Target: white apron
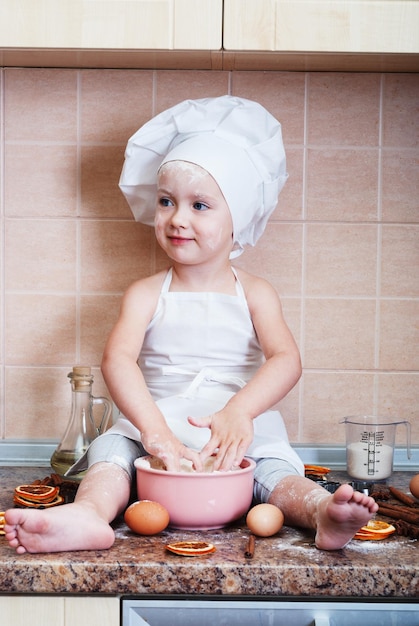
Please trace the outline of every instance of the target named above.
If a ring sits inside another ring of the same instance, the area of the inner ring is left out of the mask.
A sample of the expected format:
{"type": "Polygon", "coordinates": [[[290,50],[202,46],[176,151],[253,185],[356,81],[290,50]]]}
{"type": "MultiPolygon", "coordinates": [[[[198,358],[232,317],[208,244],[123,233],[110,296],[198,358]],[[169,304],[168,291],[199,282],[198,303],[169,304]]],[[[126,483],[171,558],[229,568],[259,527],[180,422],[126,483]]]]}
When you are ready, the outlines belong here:
{"type": "MultiPolygon", "coordinates": [[[[170,269],[163,284],[156,311],[148,327],[138,362],[150,391],[171,429],[180,441],[189,447],[199,450],[210,440],[210,429],[191,426],[187,420],[187,416],[204,417],[220,410],[237,391],[246,384],[264,361],[263,354],[258,343],[243,289],[236,275],[236,295],[200,292],[169,292],[172,274],[170,269]]],[[[266,411],[253,420],[254,438],[245,455],[256,458],[274,457],[286,460],[294,466],[300,474],[304,474],[303,463],[289,444],[287,433],[282,417],[278,411],[266,411]]],[[[104,434],[121,434],[141,442],[141,434],[126,417],[121,416],[112,428],[104,434]]]]}

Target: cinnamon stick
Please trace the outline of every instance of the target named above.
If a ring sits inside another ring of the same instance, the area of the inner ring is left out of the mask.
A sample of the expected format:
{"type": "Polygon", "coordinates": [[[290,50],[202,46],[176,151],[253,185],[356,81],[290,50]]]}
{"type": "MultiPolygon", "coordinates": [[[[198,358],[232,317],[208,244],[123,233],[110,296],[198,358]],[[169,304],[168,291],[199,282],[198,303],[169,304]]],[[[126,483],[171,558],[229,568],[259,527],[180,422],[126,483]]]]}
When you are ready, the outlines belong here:
{"type": "Polygon", "coordinates": [[[408,510],[407,507],[401,507],[390,505],[386,503],[385,505],[379,505],[378,513],[394,519],[400,519],[407,522],[412,524],[419,525],[419,512],[415,514],[412,510],[408,510]]]}
{"type": "Polygon", "coordinates": [[[395,498],[407,506],[411,507],[415,507],[416,502],[413,498],[394,487],[390,486],[389,485],[389,490],[390,492],[393,496],[395,498]]]}
{"type": "Polygon", "coordinates": [[[254,554],[255,546],[255,537],[254,535],[250,535],[245,553],[245,557],[248,558],[253,558],[254,554]]]}
{"type": "Polygon", "coordinates": [[[394,509],[395,511],[402,512],[419,516],[419,509],[414,508],[414,509],[395,502],[391,502],[385,501],[387,502],[379,503],[379,506],[382,506],[390,509],[394,509]]]}

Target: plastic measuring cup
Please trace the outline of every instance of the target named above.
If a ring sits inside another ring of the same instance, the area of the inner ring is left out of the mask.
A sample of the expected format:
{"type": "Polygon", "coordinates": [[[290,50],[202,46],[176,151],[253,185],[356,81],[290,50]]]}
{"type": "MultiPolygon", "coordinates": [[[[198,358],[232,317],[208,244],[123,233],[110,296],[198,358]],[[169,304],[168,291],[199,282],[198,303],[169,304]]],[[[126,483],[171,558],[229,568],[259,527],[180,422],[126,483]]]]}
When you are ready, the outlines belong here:
{"type": "Polygon", "coordinates": [[[393,469],[394,448],[396,429],[397,425],[404,424],[406,428],[407,446],[407,458],[411,458],[410,443],[410,423],[405,420],[396,420],[392,418],[387,418],[372,416],[348,416],[340,423],[345,423],[346,433],[346,449],[347,471],[348,475],[358,480],[369,481],[383,480],[391,476],[393,469]]]}

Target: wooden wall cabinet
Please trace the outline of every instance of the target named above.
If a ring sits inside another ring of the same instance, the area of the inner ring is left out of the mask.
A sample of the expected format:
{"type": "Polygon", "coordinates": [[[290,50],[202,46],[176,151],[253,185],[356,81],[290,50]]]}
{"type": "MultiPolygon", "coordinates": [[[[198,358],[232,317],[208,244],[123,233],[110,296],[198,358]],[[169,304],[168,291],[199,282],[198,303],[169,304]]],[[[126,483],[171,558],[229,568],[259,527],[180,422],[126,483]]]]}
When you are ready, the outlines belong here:
{"type": "Polygon", "coordinates": [[[172,69],[326,71],[419,71],[419,0],[0,0],[0,66],[172,69]]]}
{"type": "Polygon", "coordinates": [[[419,0],[224,0],[223,44],[223,68],[233,70],[346,71],[419,72],[419,0]]]}
{"type": "Polygon", "coordinates": [[[419,2],[414,0],[224,0],[224,50],[282,51],[287,52],[386,53],[419,53],[419,2]]]}
{"type": "Polygon", "coordinates": [[[222,46],[222,0],[0,0],[0,47],[68,49],[155,49],[178,50],[220,50],[222,46]]]}

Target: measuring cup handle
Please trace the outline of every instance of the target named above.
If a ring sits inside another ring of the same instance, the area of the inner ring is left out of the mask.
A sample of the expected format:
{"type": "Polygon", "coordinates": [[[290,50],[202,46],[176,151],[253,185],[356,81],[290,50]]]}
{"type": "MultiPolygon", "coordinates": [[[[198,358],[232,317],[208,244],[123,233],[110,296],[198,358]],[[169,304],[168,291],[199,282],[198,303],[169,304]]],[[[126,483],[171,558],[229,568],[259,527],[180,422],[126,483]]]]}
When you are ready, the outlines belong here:
{"type": "Polygon", "coordinates": [[[407,448],[407,458],[410,459],[411,457],[411,425],[409,421],[404,421],[403,424],[404,424],[406,428],[407,448]]]}

